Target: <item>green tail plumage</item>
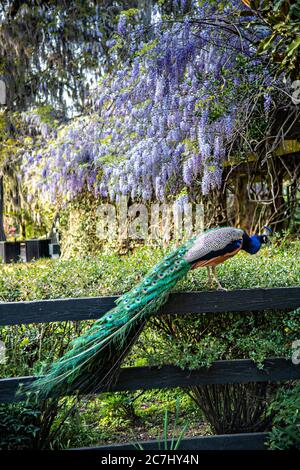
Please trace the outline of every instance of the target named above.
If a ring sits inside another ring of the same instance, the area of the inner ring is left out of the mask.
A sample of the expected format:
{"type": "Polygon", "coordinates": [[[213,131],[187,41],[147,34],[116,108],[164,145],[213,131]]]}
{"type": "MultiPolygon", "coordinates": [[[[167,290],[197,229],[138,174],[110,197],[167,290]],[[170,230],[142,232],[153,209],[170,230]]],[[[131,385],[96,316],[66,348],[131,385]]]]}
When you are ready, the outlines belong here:
{"type": "Polygon", "coordinates": [[[192,266],[183,257],[192,244],[194,238],[169,255],[156,265],[138,285],[118,299],[115,307],[94,323],[92,327],[72,343],[68,352],[61,358],[49,366],[45,376],[34,381],[29,388],[29,392],[37,392],[39,398],[43,399],[52,396],[58,396],[69,392],[92,393],[112,383],[116,378],[121,362],[127,354],[135,339],[142,329],[145,321],[151,314],[156,312],[166,301],[170,290],[189,270],[192,266]]]}

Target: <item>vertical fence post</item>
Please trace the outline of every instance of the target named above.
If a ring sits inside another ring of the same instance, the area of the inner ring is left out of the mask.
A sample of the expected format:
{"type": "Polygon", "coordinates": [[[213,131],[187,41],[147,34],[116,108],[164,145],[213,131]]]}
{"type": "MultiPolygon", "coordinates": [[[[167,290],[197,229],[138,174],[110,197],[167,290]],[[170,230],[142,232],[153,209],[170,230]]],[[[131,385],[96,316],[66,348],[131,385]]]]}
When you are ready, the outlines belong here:
{"type": "Polygon", "coordinates": [[[26,248],[26,262],[31,261],[34,259],[38,259],[43,257],[47,257],[46,258],[50,257],[49,250],[50,239],[44,239],[40,240],[36,239],[31,239],[33,240],[26,240],[25,244],[26,248]]]}
{"type": "Polygon", "coordinates": [[[0,257],[3,263],[8,263],[20,261],[21,247],[21,246],[20,242],[11,242],[4,241],[0,242],[0,257]]]}

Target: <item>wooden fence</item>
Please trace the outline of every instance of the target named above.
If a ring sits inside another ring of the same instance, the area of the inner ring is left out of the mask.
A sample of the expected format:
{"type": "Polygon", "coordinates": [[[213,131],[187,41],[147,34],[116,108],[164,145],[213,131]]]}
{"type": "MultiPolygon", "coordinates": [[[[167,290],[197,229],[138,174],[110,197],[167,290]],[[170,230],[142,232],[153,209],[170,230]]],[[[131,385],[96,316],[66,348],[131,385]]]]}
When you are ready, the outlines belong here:
{"type": "MultiPolygon", "coordinates": [[[[195,385],[258,382],[274,382],[300,379],[300,365],[293,364],[291,360],[278,357],[266,359],[263,369],[258,369],[250,359],[244,359],[215,361],[210,368],[203,368],[192,371],[184,371],[177,367],[169,365],[160,368],[140,367],[122,368],[119,378],[111,391],[127,391],[197,386],[195,385]]],[[[201,314],[211,312],[215,314],[226,312],[257,312],[274,309],[287,310],[295,309],[300,306],[300,287],[240,290],[224,292],[216,291],[171,294],[169,300],[157,314],[176,314],[185,315],[193,313],[201,314]]],[[[0,302],[0,325],[12,325],[60,321],[96,319],[113,307],[116,297],[99,297],[95,298],[80,298],[23,302],[0,302]]],[[[266,433],[249,433],[184,439],[181,444],[181,450],[263,449],[266,438],[266,433]]],[[[5,403],[21,401],[23,397],[14,395],[20,384],[32,382],[35,377],[14,377],[0,379],[0,403],[5,403]]],[[[133,448],[133,444],[122,444],[80,450],[102,449],[111,450],[124,450],[133,448]]],[[[157,448],[157,442],[142,443],[144,450],[157,448]]],[[[106,390],[102,388],[99,393],[106,390]]]]}

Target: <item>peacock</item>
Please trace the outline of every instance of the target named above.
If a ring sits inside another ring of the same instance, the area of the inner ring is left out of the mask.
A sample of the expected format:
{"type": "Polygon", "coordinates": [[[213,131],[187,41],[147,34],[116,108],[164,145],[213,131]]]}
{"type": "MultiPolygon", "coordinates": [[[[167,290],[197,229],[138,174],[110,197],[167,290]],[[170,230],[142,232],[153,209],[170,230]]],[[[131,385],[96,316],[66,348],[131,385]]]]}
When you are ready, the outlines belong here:
{"type": "Polygon", "coordinates": [[[142,281],[128,292],[118,298],[115,307],[99,319],[81,336],[74,340],[66,354],[48,366],[45,375],[34,380],[28,389],[29,393],[41,399],[69,394],[91,394],[96,391],[109,387],[117,378],[121,363],[142,330],[147,319],[159,309],[167,300],[170,290],[187,274],[189,270],[201,267],[207,267],[211,286],[214,282],[222,289],[216,274],[216,266],[237,254],[241,249],[250,254],[256,254],[263,244],[267,243],[268,238],[272,231],[267,226],[263,234],[250,236],[242,229],[230,227],[223,227],[210,230],[192,238],[163,259],[146,275],[142,281]]]}

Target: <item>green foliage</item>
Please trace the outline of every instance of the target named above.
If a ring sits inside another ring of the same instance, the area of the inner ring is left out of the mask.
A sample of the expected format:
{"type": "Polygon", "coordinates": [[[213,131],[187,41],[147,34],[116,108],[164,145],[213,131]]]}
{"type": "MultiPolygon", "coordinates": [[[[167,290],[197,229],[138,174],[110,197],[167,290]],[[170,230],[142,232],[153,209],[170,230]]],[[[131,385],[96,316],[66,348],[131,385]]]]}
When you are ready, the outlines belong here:
{"type": "Polygon", "coordinates": [[[109,422],[113,418],[119,418],[120,420],[124,420],[130,423],[131,422],[139,419],[135,409],[135,401],[139,395],[129,394],[125,392],[118,392],[120,393],[106,394],[104,397],[102,405],[103,406],[102,411],[104,421],[105,417],[109,422]]]}
{"type": "Polygon", "coordinates": [[[107,393],[99,395],[96,399],[81,400],[76,410],[66,421],[62,429],[61,435],[54,447],[76,447],[116,442],[129,442],[136,443],[145,440],[156,440],[162,435],[162,425],[164,410],[168,409],[168,431],[170,438],[174,430],[179,431],[188,424],[187,434],[192,435],[208,434],[209,430],[208,426],[203,424],[203,419],[199,408],[182,389],[173,390],[150,390],[146,392],[107,393]],[[176,401],[180,402],[180,408],[176,414],[176,401]],[[132,415],[131,407],[135,411],[132,415]]]}
{"type": "Polygon", "coordinates": [[[269,412],[275,415],[273,422],[274,425],[269,437],[269,447],[273,450],[277,450],[300,449],[300,384],[298,381],[295,385],[282,387],[276,398],[271,404],[269,408],[269,412]]]}
{"type": "MultiPolygon", "coordinates": [[[[178,427],[179,409],[180,403],[178,399],[176,401],[175,417],[171,437],[171,443],[168,442],[169,436],[168,430],[169,426],[169,412],[166,408],[165,413],[163,427],[163,434],[162,439],[158,438],[158,449],[169,450],[177,450],[180,446],[182,440],[185,434],[186,430],[188,426],[186,423],[183,428],[178,427]]],[[[140,450],[144,450],[142,445],[139,442],[136,447],[140,450]]]]}
{"type": "Polygon", "coordinates": [[[161,365],[166,363],[171,363],[184,369],[193,369],[210,366],[213,361],[223,359],[250,358],[257,363],[258,367],[262,368],[264,359],[268,357],[277,356],[290,358],[292,353],[292,342],[299,338],[300,326],[299,311],[285,312],[266,312],[242,314],[234,313],[197,315],[191,315],[186,318],[173,316],[152,320],[152,330],[139,340],[147,343],[143,346],[144,356],[151,365],[161,365]],[[159,337],[153,330],[159,331],[159,337]]]}
{"type": "MultiPolygon", "coordinates": [[[[85,257],[83,252],[81,258],[69,259],[40,260],[32,263],[21,263],[2,266],[0,273],[0,300],[5,301],[12,301],[89,296],[121,294],[129,290],[135,283],[139,282],[154,265],[166,254],[167,250],[156,246],[137,247],[133,252],[123,256],[108,249],[97,256],[89,256],[85,257]]],[[[273,244],[262,249],[257,255],[253,256],[241,253],[218,267],[218,273],[224,287],[228,289],[266,287],[280,287],[295,286],[300,284],[300,273],[298,263],[300,245],[298,241],[277,238],[273,244]]],[[[187,277],[179,282],[176,287],[175,291],[195,291],[208,289],[207,273],[205,269],[198,269],[188,273],[187,277]]]]}
{"type": "Polygon", "coordinates": [[[40,410],[31,405],[27,405],[22,403],[23,404],[7,404],[9,405],[0,404],[0,450],[21,450],[27,448],[33,447],[39,428],[38,422],[40,415],[40,410]]]}
{"type": "MultiPolygon", "coordinates": [[[[256,13],[258,18],[261,22],[262,26],[268,26],[269,32],[261,41],[258,48],[258,53],[267,53],[274,63],[278,65],[280,71],[295,78],[299,77],[300,49],[300,39],[299,35],[300,21],[300,0],[279,0],[272,2],[265,0],[242,0],[248,6],[256,13]]],[[[257,22],[250,22],[251,27],[256,27],[257,22]]]]}
{"type": "Polygon", "coordinates": [[[58,127],[59,124],[63,118],[63,116],[57,112],[58,111],[53,108],[53,106],[48,104],[48,105],[41,106],[32,109],[26,113],[28,117],[28,118],[32,116],[32,117],[36,116],[39,120],[39,122],[43,124],[47,124],[52,127],[54,128],[58,127]]]}
{"type": "MultiPolygon", "coordinates": [[[[192,369],[202,365],[208,365],[217,359],[251,357],[260,365],[264,357],[273,355],[290,356],[292,340],[299,339],[299,317],[296,313],[264,312],[245,315],[229,312],[225,314],[195,316],[173,317],[169,326],[170,334],[156,320],[152,320],[127,359],[127,365],[137,365],[171,363],[192,369]]],[[[160,247],[141,247],[126,256],[104,252],[98,256],[73,259],[41,260],[25,264],[3,265],[0,275],[0,301],[12,301],[121,294],[131,289],[166,252],[160,247]]],[[[161,408],[166,401],[174,404],[177,394],[181,397],[181,414],[189,414],[189,434],[193,428],[195,433],[203,432],[201,414],[198,407],[181,390],[156,392],[148,392],[140,396],[124,393],[115,395],[105,394],[96,399],[79,403],[76,410],[67,419],[60,434],[52,441],[52,447],[65,447],[89,445],[95,442],[127,441],[157,438],[161,424],[161,408]],[[129,428],[133,430],[133,435],[127,433],[129,428]]],[[[0,366],[1,376],[29,375],[62,354],[71,340],[79,335],[90,322],[62,322],[39,325],[0,327],[0,339],[7,345],[7,363],[0,366]]],[[[298,263],[300,243],[289,239],[275,239],[274,245],[264,248],[256,257],[241,253],[218,268],[220,279],[225,288],[286,287],[300,284],[300,275],[298,263]]],[[[208,286],[206,269],[191,271],[176,287],[177,291],[207,290],[208,286]]],[[[67,402],[57,414],[52,427],[60,428],[59,422],[70,406],[67,402]]]]}
{"type": "Polygon", "coordinates": [[[99,75],[99,69],[104,70],[111,66],[110,51],[106,43],[111,37],[116,27],[118,14],[124,9],[136,5],[135,1],[104,2],[99,0],[92,2],[84,0],[69,2],[62,2],[56,1],[36,3],[8,0],[3,3],[0,33],[1,42],[0,53],[0,71],[9,86],[8,106],[23,110],[35,104],[39,105],[48,102],[54,102],[58,107],[66,112],[69,107],[73,113],[75,109],[81,109],[83,102],[83,96],[89,86],[99,75]],[[89,75],[89,83],[83,84],[82,75],[89,75]]]}

